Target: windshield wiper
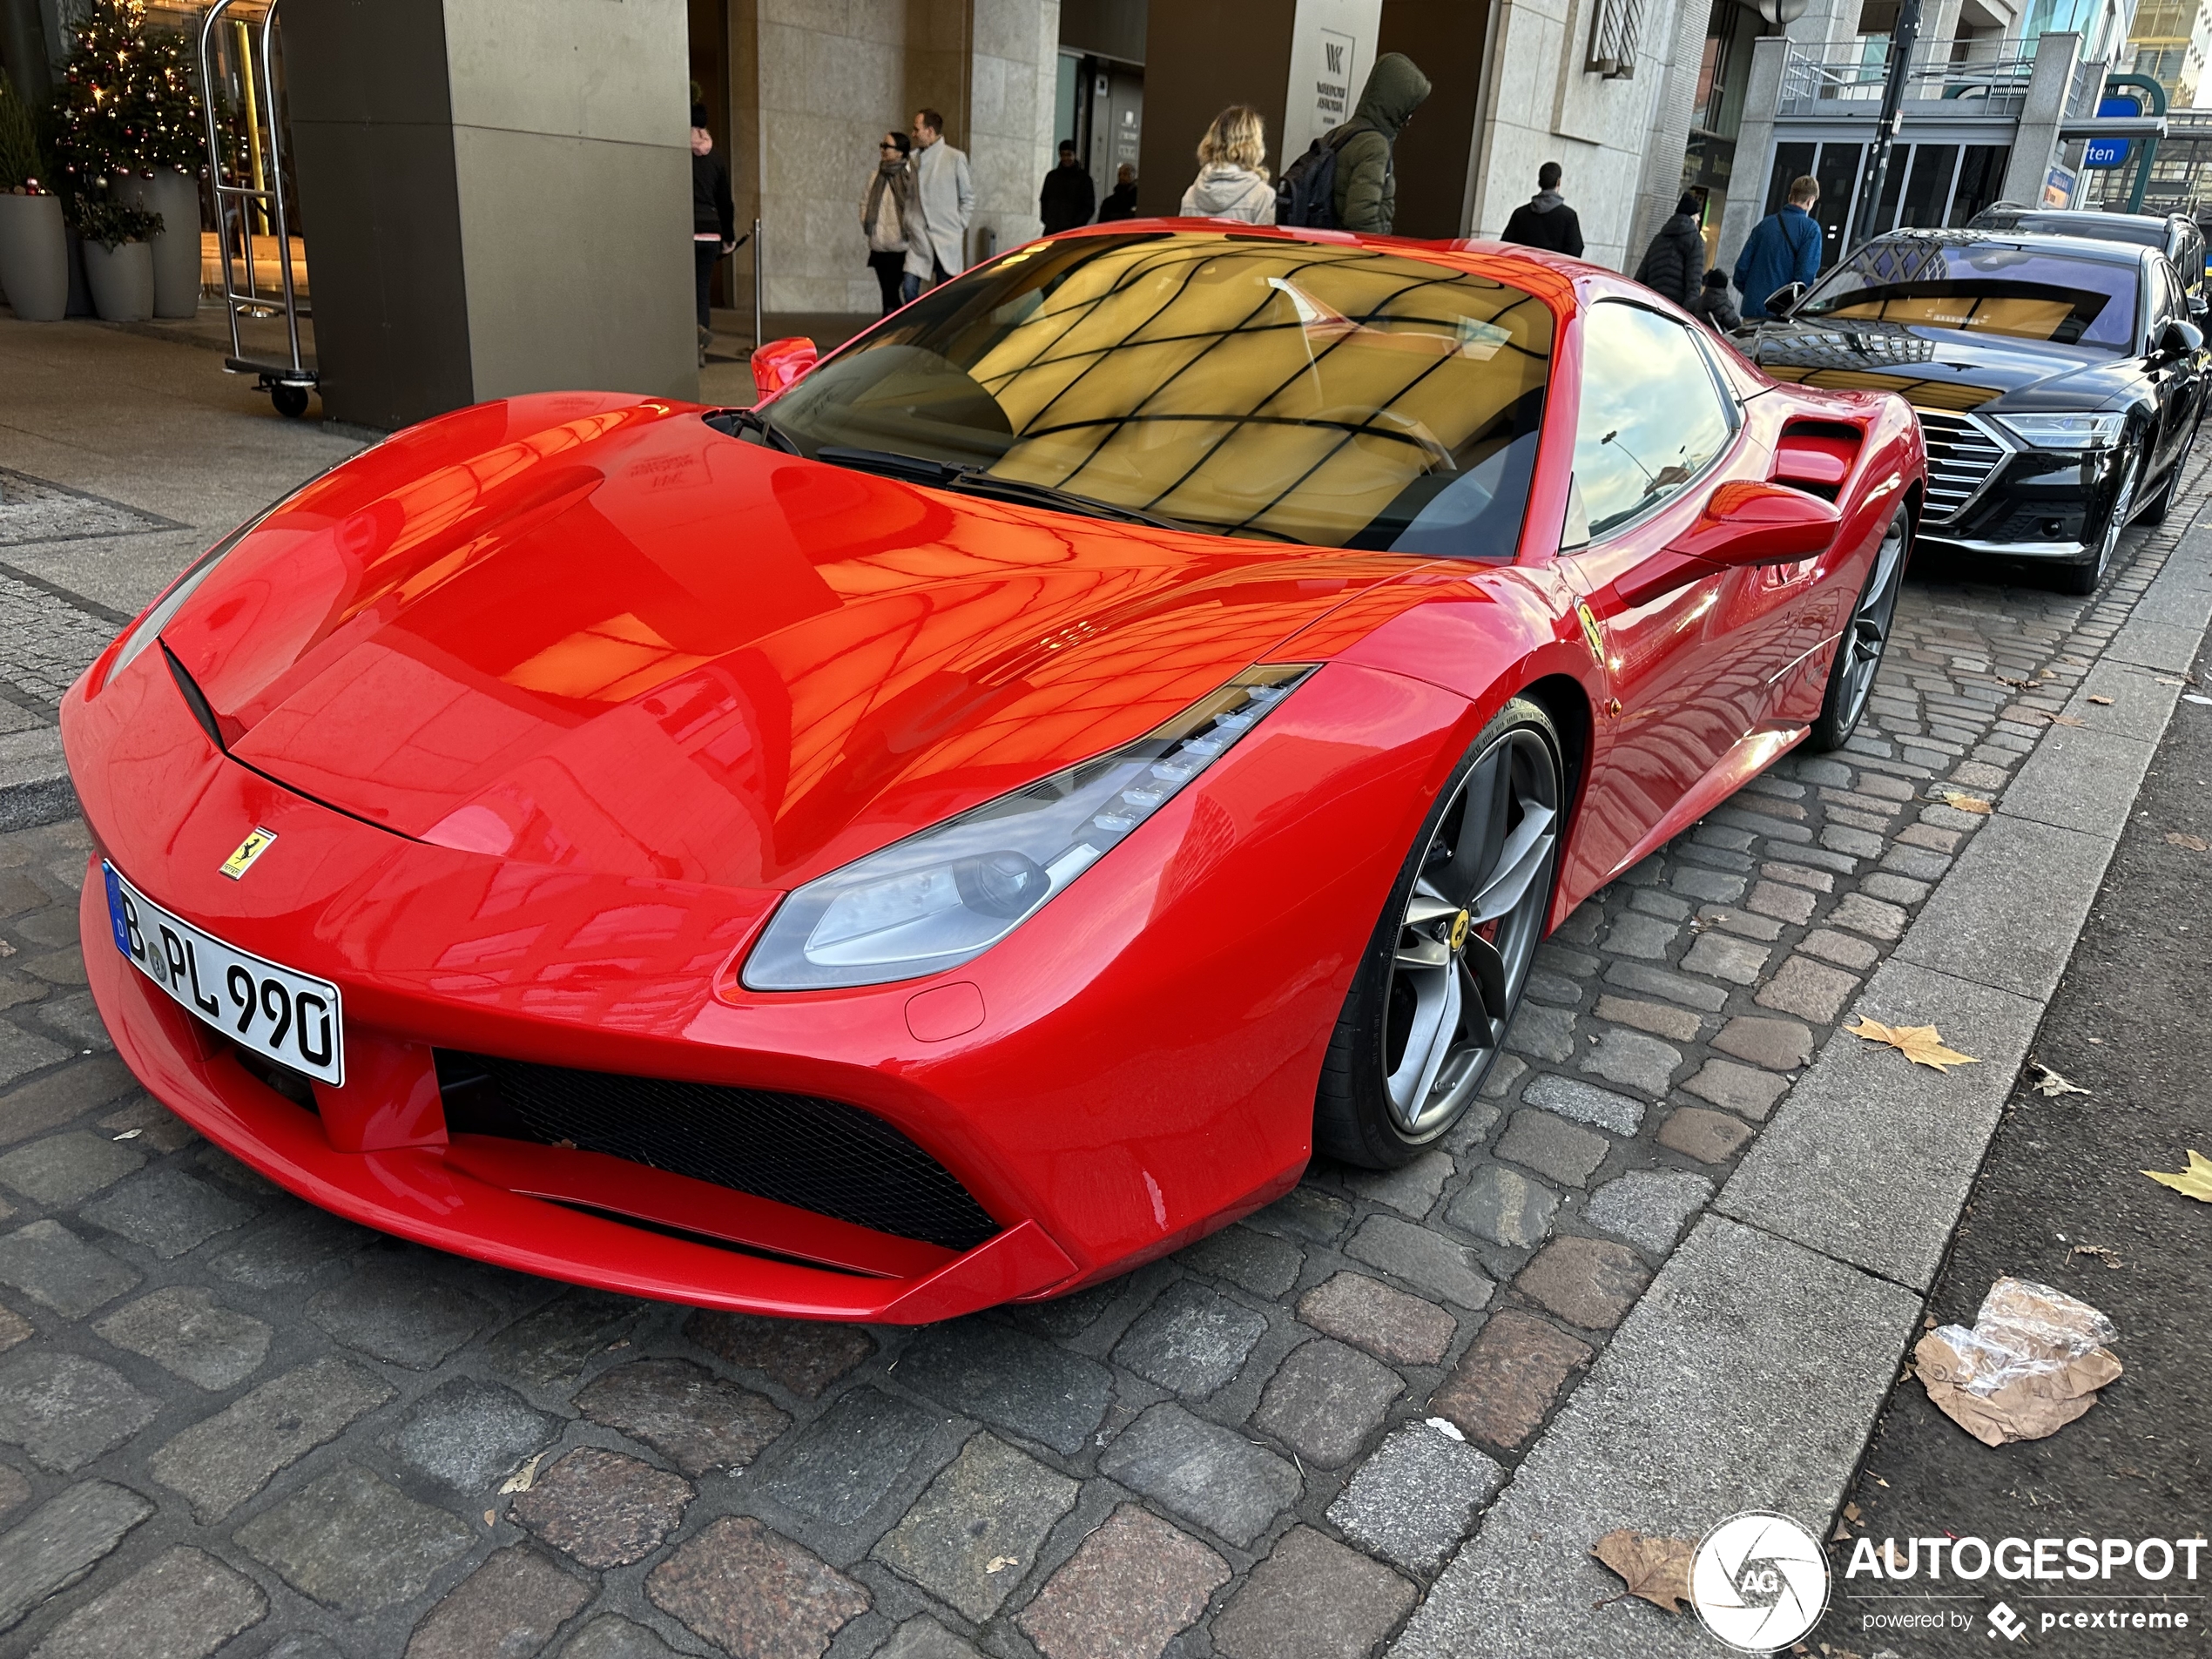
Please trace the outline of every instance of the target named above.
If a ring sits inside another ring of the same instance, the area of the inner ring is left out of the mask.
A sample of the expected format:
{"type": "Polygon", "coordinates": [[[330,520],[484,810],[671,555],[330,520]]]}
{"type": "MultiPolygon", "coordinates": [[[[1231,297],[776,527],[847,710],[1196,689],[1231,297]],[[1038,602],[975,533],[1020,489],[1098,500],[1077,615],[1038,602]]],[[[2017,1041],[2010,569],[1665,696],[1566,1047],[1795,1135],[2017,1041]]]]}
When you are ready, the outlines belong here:
{"type": "Polygon", "coordinates": [[[1193,527],[1163,516],[1039,482],[997,476],[974,465],[938,461],[900,452],[833,445],[819,448],[815,458],[826,462],[907,478],[950,490],[999,498],[1093,516],[1143,523],[1152,527],[1188,533],[1193,527]]]}
{"type": "Polygon", "coordinates": [[[709,422],[732,437],[738,436],[738,428],[756,433],[761,443],[792,455],[801,455],[800,448],[793,438],[763,415],[750,408],[717,410],[708,417],[709,422]]]}

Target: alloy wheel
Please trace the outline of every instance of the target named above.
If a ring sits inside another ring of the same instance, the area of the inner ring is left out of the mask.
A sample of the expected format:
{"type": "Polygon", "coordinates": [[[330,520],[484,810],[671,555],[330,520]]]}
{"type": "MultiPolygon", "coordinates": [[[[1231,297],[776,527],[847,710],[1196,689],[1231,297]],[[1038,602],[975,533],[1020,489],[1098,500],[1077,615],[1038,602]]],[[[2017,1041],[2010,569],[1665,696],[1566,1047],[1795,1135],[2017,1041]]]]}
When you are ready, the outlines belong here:
{"type": "Polygon", "coordinates": [[[1878,550],[1871,574],[1852,617],[1845,642],[1846,655],[1838,720],[1839,731],[1854,727],[1863,711],[1884,655],[1899,596],[1910,522],[1902,512],[1893,518],[1878,550]]]}
{"type": "Polygon", "coordinates": [[[1550,745],[1536,731],[1526,728],[1503,732],[1464,773],[1425,851],[1399,927],[1386,1011],[1383,1062],[1388,1110],[1400,1131],[1416,1136],[1456,1114],[1480,1083],[1502,1041],[1541,932],[1558,843],[1561,791],[1558,761],[1550,745]]]}
{"type": "Polygon", "coordinates": [[[2100,539],[2092,587],[2100,584],[2108,573],[2122,533],[2132,516],[2136,489],[2144,468],[2141,455],[2133,455],[2123,463],[2125,469],[2114,498],[2108,521],[2100,539]]]}

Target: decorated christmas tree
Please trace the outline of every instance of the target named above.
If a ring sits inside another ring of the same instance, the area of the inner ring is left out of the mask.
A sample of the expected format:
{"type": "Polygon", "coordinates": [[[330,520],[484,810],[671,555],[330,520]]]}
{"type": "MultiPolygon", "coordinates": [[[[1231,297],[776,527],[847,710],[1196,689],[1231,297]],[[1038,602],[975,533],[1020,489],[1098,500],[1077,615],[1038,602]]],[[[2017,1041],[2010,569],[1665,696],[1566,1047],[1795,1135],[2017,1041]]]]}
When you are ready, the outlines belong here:
{"type": "Polygon", "coordinates": [[[75,29],[75,45],[60,92],[57,145],[64,188],[77,196],[98,194],[121,176],[172,167],[196,173],[204,162],[204,126],[189,54],[180,36],[146,29],[142,0],[94,0],[75,29]]]}

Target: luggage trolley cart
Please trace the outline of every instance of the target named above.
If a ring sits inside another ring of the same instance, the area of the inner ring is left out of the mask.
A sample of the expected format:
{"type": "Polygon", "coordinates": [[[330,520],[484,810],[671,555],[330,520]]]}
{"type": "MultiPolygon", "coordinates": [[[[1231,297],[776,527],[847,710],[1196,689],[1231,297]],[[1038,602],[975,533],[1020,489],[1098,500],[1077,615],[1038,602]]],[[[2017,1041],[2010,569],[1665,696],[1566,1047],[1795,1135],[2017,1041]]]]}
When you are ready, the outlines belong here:
{"type": "Polygon", "coordinates": [[[200,24],[199,54],[231,352],[224,361],[226,373],[256,374],[258,388],[270,393],[275,410],[288,418],[302,415],[318,381],[318,369],[302,357],[300,322],[313,311],[301,303],[294,277],[288,199],[285,181],[287,152],[280,108],[279,55],[275,0],[270,0],[256,17],[228,17],[240,0],[215,0],[200,24]],[[288,361],[273,362],[247,358],[240,336],[240,316],[258,318],[283,317],[289,349],[288,361]],[[243,156],[226,144],[219,112],[228,105],[231,85],[226,58],[229,58],[244,118],[243,156]],[[273,290],[263,287],[254,256],[258,221],[274,243],[280,280],[273,290]]]}

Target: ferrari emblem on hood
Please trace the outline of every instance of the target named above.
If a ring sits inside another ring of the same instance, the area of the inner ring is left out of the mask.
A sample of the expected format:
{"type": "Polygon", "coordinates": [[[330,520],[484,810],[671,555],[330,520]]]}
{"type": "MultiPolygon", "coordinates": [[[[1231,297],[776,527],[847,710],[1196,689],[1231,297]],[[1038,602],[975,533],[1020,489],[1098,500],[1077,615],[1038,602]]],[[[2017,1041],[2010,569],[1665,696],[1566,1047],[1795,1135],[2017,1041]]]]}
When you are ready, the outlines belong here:
{"type": "Polygon", "coordinates": [[[233,880],[241,879],[277,837],[275,833],[257,826],[219,866],[220,873],[233,880]]]}

